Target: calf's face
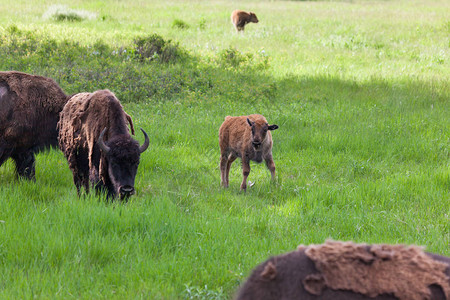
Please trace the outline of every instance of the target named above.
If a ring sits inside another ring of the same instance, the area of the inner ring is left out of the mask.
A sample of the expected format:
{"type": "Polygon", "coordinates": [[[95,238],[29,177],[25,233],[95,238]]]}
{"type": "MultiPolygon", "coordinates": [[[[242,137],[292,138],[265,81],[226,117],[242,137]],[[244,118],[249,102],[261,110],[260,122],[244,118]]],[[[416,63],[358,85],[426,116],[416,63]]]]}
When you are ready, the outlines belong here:
{"type": "Polygon", "coordinates": [[[108,174],[115,195],[119,195],[120,199],[125,200],[135,193],[134,184],[140,159],[140,154],[146,150],[149,144],[149,140],[147,135],[144,130],[140,129],[143,131],[145,138],[144,144],[140,147],[138,142],[134,140],[128,135],[121,135],[113,137],[107,142],[102,141],[105,130],[99,135],[99,145],[106,156],[108,164],[108,174]]]}
{"type": "Polygon", "coordinates": [[[259,21],[255,13],[251,12],[249,13],[250,15],[250,22],[256,23],[260,22],[259,21]]]}
{"type": "Polygon", "coordinates": [[[252,133],[251,138],[252,145],[255,150],[259,150],[266,137],[269,130],[275,130],[279,127],[276,125],[268,125],[268,123],[262,120],[252,121],[248,118],[247,119],[248,124],[251,128],[252,133]]]}

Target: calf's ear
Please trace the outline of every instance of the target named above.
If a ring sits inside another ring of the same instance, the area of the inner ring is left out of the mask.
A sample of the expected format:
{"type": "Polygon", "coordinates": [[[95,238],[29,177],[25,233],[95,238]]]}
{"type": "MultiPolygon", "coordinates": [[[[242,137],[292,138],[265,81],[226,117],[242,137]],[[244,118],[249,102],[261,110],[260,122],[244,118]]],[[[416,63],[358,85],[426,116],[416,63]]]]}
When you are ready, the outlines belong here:
{"type": "Polygon", "coordinates": [[[268,262],[264,268],[263,272],[260,274],[262,279],[268,280],[272,280],[276,278],[277,272],[275,265],[271,262],[268,262]]]}
{"type": "Polygon", "coordinates": [[[279,128],[278,125],[269,125],[268,128],[268,130],[275,130],[279,128]]]}
{"type": "Polygon", "coordinates": [[[250,126],[253,126],[254,124],[254,122],[253,122],[248,118],[247,117],[247,121],[250,126]]]}

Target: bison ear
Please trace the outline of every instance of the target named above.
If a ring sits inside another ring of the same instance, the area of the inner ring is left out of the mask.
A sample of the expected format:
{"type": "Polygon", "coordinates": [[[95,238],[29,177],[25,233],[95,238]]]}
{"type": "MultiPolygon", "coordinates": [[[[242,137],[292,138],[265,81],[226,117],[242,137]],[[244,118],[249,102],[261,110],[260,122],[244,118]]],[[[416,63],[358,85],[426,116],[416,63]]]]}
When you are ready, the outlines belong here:
{"type": "Polygon", "coordinates": [[[279,128],[278,125],[270,125],[269,127],[268,125],[268,130],[275,130],[279,128]]]}
{"type": "Polygon", "coordinates": [[[311,294],[316,295],[321,295],[323,290],[326,286],[325,287],[325,282],[323,276],[320,274],[313,274],[306,276],[306,277],[303,281],[303,283],[305,290],[311,294]]]}
{"type": "Polygon", "coordinates": [[[266,280],[271,280],[275,279],[276,275],[277,275],[277,271],[275,265],[271,262],[268,262],[264,268],[263,272],[261,273],[261,277],[266,280]]]}
{"type": "Polygon", "coordinates": [[[250,126],[253,126],[254,124],[254,122],[253,122],[248,118],[247,117],[247,121],[250,126]]]}

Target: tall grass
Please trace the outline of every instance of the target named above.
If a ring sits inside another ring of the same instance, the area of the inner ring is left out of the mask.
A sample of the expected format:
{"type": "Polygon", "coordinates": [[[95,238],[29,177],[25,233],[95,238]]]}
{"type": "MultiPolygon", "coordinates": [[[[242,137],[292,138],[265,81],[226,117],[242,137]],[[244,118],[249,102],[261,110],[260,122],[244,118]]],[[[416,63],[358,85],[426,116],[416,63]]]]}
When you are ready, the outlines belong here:
{"type": "Polygon", "coordinates": [[[138,128],[143,127],[149,133],[151,144],[142,156],[136,181],[137,194],[127,203],[110,203],[93,195],[78,197],[63,155],[55,150],[37,155],[36,183],[16,180],[11,160],[0,167],[0,298],[78,298],[229,299],[254,266],[269,256],[292,250],[299,244],[320,243],[329,238],[371,243],[400,243],[424,245],[430,251],[450,256],[450,121],[450,103],[448,48],[448,4],[444,1],[384,1],[324,2],[308,1],[239,3],[242,9],[253,8],[261,22],[248,27],[242,36],[235,33],[228,16],[237,3],[203,1],[97,2],[76,0],[62,3],[74,9],[93,12],[101,17],[81,22],[56,22],[41,17],[51,4],[48,0],[33,8],[25,1],[10,2],[0,7],[0,70],[16,70],[53,77],[68,94],[106,88],[116,93],[138,128]],[[277,183],[271,183],[269,171],[263,165],[251,164],[250,180],[256,184],[245,193],[238,191],[242,177],[239,161],[232,166],[229,189],[220,188],[218,129],[226,115],[241,115],[263,113],[270,122],[281,126],[273,133],[277,183]],[[161,60],[161,53],[140,51],[161,40],[170,45],[168,62],[161,60]],[[181,20],[190,27],[172,26],[175,20],[181,20]]]}

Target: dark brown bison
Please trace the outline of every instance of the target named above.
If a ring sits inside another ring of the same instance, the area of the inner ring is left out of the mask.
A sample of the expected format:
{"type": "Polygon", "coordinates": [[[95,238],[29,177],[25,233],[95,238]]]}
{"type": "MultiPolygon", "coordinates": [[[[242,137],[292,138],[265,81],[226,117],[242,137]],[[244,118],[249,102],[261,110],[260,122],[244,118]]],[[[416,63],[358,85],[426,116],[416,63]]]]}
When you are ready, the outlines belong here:
{"type": "Polygon", "coordinates": [[[79,195],[81,186],[88,192],[90,184],[98,191],[106,190],[108,198],[119,195],[121,199],[126,199],[134,193],[134,183],[140,159],[140,154],[146,150],[149,145],[149,139],[145,131],[141,129],[145,137],[145,143],[141,146],[131,136],[127,126],[129,122],[132,133],[134,133],[133,125],[130,116],[124,112],[123,107],[113,93],[108,90],[102,90],[92,93],[79,93],[70,98],[60,115],[60,120],[58,124],[59,131],[59,145],[68,161],[69,166],[73,173],[73,178],[79,195]]]}
{"type": "Polygon", "coordinates": [[[219,130],[219,142],[221,153],[220,169],[221,173],[221,185],[228,188],[229,182],[229,173],[231,165],[238,156],[242,159],[243,179],[241,186],[241,190],[246,190],[247,186],[247,178],[250,172],[250,160],[260,163],[265,160],[267,166],[271,173],[273,179],[275,179],[275,165],[272,156],[272,139],[270,131],[278,129],[278,125],[269,125],[264,116],[256,114],[246,116],[241,116],[235,117],[227,116],[224,121],[219,130]]]}
{"type": "Polygon", "coordinates": [[[393,245],[382,244],[378,245],[356,244],[349,242],[333,242],[329,241],[323,244],[306,247],[301,246],[295,251],[273,257],[255,268],[250,276],[237,295],[236,300],[291,300],[295,299],[310,300],[415,300],[426,300],[450,299],[450,258],[425,252],[420,248],[415,246],[393,245]]]}
{"type": "Polygon", "coordinates": [[[0,72],[0,166],[10,157],[14,160],[16,169],[17,175],[23,178],[35,180],[35,159],[34,154],[52,146],[57,146],[57,124],[60,112],[69,98],[62,90],[55,81],[49,78],[12,71],[0,72]]]}
{"type": "Polygon", "coordinates": [[[245,25],[251,22],[256,23],[260,22],[259,21],[256,15],[252,12],[247,12],[240,10],[234,10],[231,15],[231,20],[237,32],[242,31],[244,31],[245,25]]]}

